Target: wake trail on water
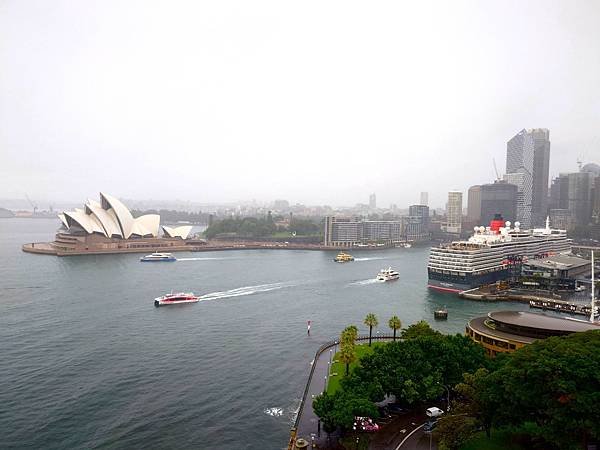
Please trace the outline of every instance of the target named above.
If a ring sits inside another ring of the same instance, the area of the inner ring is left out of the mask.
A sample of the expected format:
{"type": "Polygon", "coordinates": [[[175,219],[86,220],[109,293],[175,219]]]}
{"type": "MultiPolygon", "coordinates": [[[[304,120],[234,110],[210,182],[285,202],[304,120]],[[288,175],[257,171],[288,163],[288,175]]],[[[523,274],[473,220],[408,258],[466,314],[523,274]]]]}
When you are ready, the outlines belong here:
{"type": "Polygon", "coordinates": [[[374,278],[372,279],[362,280],[350,283],[348,286],[357,286],[368,285],[378,283],[378,280],[374,278]]]}
{"type": "Polygon", "coordinates": [[[384,257],[364,257],[362,258],[355,258],[354,260],[355,262],[366,261],[379,260],[388,259],[384,257]]]}
{"type": "Polygon", "coordinates": [[[292,284],[280,282],[281,283],[274,283],[251,286],[247,286],[229,290],[210,293],[200,296],[200,301],[204,301],[215,300],[234,297],[250,295],[257,293],[267,292],[293,286],[292,284]]]}
{"type": "Polygon", "coordinates": [[[190,258],[178,258],[177,261],[199,261],[218,260],[223,260],[238,259],[240,258],[230,257],[192,257],[190,258]]]}

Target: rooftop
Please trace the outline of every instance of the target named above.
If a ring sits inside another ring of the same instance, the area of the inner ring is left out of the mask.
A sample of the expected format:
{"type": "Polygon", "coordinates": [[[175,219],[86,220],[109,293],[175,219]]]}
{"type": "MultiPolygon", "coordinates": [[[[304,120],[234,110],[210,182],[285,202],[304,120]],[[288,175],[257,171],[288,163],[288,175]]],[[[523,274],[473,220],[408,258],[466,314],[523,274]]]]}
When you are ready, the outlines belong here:
{"type": "Polygon", "coordinates": [[[590,261],[583,258],[573,256],[563,255],[557,255],[545,259],[533,260],[529,260],[526,265],[537,267],[549,269],[553,269],[566,270],[580,267],[590,265],[590,261]]]}
{"type": "Polygon", "coordinates": [[[488,313],[488,317],[494,321],[513,326],[545,330],[550,330],[564,332],[581,332],[591,330],[600,330],[600,324],[579,320],[547,315],[543,314],[518,311],[498,311],[488,313]]]}

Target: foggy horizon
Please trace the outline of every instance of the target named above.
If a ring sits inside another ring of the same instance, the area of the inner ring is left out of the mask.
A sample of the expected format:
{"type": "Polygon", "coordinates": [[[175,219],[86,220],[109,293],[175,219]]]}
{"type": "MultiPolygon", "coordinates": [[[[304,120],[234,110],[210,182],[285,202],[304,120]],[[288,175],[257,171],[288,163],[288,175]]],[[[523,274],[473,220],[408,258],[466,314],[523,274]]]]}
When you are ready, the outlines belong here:
{"type": "Polygon", "coordinates": [[[378,207],[417,205],[420,191],[428,191],[431,207],[443,207],[450,190],[466,192],[470,185],[494,182],[493,158],[501,175],[505,170],[507,141],[525,127],[550,129],[550,177],[577,169],[577,160],[600,163],[600,29],[600,5],[593,2],[528,2],[377,5],[267,2],[217,4],[142,2],[4,2],[0,7],[0,160],[4,172],[0,198],[31,198],[82,203],[102,190],[124,199],[186,200],[208,204],[285,199],[294,204],[345,206],[368,202],[368,194],[376,192],[378,207]]]}

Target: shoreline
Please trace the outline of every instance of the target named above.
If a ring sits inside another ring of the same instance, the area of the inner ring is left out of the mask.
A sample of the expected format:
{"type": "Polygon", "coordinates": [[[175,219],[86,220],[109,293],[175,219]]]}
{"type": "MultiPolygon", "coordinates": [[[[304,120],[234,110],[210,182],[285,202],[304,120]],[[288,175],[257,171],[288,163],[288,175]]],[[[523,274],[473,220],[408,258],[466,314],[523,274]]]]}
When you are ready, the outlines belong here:
{"type": "Polygon", "coordinates": [[[326,246],[322,244],[300,244],[280,242],[261,242],[249,241],[245,243],[239,242],[225,242],[219,243],[213,242],[201,245],[192,245],[188,244],[164,246],[157,242],[156,247],[124,248],[111,248],[107,249],[95,248],[71,250],[62,250],[58,248],[51,242],[41,242],[27,243],[22,245],[22,251],[27,253],[58,256],[60,257],[67,256],[98,255],[109,254],[163,252],[202,252],[217,251],[240,250],[263,250],[267,249],[280,250],[301,250],[324,251],[338,251],[342,250],[349,251],[386,250],[396,248],[390,245],[373,247],[354,247],[326,246]]]}

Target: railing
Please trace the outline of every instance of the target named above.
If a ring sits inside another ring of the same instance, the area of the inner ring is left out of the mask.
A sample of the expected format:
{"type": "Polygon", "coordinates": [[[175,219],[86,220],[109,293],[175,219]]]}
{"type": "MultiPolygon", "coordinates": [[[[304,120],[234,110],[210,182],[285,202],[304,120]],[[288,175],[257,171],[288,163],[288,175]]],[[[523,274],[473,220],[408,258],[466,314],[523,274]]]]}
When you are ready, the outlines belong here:
{"type": "MultiPolygon", "coordinates": [[[[288,450],[293,450],[294,448],[298,425],[304,408],[314,373],[317,360],[324,351],[339,344],[338,340],[333,341],[329,341],[321,345],[316,352],[309,374],[309,375],[303,394],[296,418],[293,426],[291,430],[291,434],[288,446],[288,450]]],[[[394,338],[393,334],[377,334],[370,337],[373,340],[390,340],[394,338]]],[[[355,341],[369,341],[369,335],[359,335],[355,341]]]]}

